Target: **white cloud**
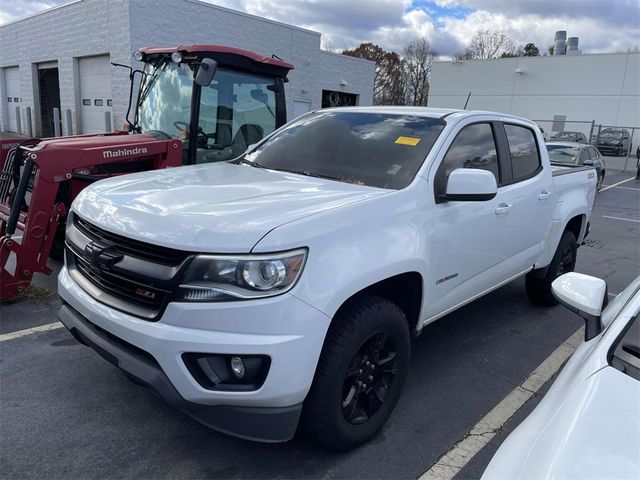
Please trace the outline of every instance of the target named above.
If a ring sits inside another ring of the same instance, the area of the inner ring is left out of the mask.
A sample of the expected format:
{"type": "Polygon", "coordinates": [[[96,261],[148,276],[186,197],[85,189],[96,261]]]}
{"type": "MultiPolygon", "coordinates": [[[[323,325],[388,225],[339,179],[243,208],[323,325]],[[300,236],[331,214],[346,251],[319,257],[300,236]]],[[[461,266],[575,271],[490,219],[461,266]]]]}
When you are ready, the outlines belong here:
{"type": "MultiPolygon", "coordinates": [[[[517,46],[533,41],[543,52],[552,43],[555,30],[567,30],[569,36],[579,36],[582,49],[588,53],[624,50],[640,45],[640,3],[636,0],[357,0],[205,0],[212,3],[321,32],[325,35],[336,50],[354,47],[363,42],[373,42],[385,48],[399,51],[411,40],[419,36],[426,36],[437,51],[446,56],[464,48],[478,29],[504,29],[517,46]]],[[[63,0],[0,0],[0,23],[63,3],[63,0]]]]}

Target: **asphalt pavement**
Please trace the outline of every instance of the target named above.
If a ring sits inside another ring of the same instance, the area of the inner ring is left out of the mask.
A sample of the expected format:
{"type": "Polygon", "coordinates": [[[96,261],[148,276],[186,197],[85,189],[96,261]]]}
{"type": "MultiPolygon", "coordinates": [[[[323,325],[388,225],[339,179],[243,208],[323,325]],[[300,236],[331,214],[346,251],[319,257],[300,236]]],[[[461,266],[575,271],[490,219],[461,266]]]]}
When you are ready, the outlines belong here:
{"type": "MultiPolygon", "coordinates": [[[[566,339],[582,325],[582,320],[562,307],[537,307],[528,301],[521,278],[426,327],[421,336],[414,341],[410,373],[402,396],[386,427],[369,443],[348,453],[327,453],[299,435],[290,443],[270,445],[239,440],[209,430],[164,403],[149,390],[134,384],[90,349],[79,344],[62,328],[0,342],[0,478],[332,478],[418,478],[566,339]]],[[[640,182],[631,180],[597,194],[589,245],[580,248],[576,270],[606,279],[611,293],[618,293],[640,273],[640,182]]],[[[12,304],[0,306],[0,335],[54,322],[59,302],[54,292],[55,279],[39,277],[30,295],[12,304]]],[[[527,403],[483,450],[459,473],[458,478],[478,478],[499,445],[543,396],[546,387],[527,403]]],[[[632,172],[608,171],[605,186],[632,178],[632,172]]]]}

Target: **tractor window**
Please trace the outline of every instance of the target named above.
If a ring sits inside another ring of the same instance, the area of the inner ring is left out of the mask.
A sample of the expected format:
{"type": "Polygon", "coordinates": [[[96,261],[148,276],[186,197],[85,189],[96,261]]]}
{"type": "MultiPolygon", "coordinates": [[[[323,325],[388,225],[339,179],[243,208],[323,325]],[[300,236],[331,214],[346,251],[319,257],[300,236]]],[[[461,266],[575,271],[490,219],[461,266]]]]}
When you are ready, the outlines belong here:
{"type": "Polygon", "coordinates": [[[193,79],[193,72],[187,64],[178,64],[171,62],[162,62],[156,67],[147,64],[146,75],[142,83],[140,91],[138,115],[138,123],[142,132],[155,131],[160,131],[173,138],[183,138],[190,122],[190,109],[193,79]]]}
{"type": "Polygon", "coordinates": [[[243,153],[249,145],[256,143],[275,129],[276,121],[276,95],[272,88],[275,82],[272,78],[218,68],[211,86],[202,89],[199,123],[201,134],[197,140],[198,146],[197,162],[201,163],[228,160],[236,157],[243,153]]]}

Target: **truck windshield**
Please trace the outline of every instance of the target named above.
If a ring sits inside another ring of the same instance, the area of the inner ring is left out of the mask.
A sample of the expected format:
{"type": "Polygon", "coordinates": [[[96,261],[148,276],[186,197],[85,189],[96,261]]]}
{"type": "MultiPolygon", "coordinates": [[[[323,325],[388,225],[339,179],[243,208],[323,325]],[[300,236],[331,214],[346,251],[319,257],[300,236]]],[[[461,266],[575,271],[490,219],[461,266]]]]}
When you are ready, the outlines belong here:
{"type": "Polygon", "coordinates": [[[362,185],[393,189],[401,189],[410,184],[445,125],[442,119],[411,115],[388,114],[368,112],[329,110],[303,116],[272,136],[246,156],[243,160],[256,166],[362,185]]]}
{"type": "MultiPolygon", "coordinates": [[[[219,67],[211,84],[202,88],[197,137],[193,139],[197,146],[196,163],[222,161],[235,158],[244,152],[248,146],[259,141],[276,128],[276,108],[275,79],[219,67]]],[[[138,112],[138,124],[142,132],[160,131],[169,137],[183,139],[185,151],[188,147],[191,116],[191,99],[193,88],[193,69],[187,64],[179,64],[169,61],[163,61],[156,66],[147,65],[141,88],[138,112]]]]}

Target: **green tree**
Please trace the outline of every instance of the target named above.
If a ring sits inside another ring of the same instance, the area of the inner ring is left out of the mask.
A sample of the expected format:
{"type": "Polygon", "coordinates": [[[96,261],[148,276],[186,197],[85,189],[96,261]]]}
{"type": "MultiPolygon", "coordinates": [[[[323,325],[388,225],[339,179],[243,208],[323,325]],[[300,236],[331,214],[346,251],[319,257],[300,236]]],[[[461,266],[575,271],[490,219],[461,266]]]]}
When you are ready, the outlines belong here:
{"type": "Polygon", "coordinates": [[[524,56],[539,56],[540,54],[538,47],[534,45],[536,44],[531,43],[527,43],[524,48],[524,56]]]}

